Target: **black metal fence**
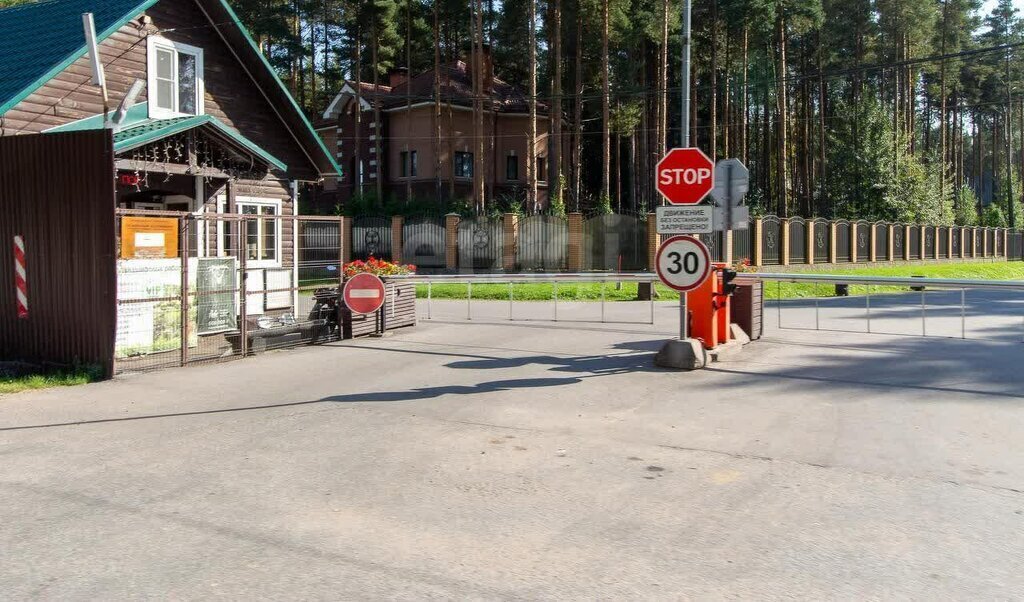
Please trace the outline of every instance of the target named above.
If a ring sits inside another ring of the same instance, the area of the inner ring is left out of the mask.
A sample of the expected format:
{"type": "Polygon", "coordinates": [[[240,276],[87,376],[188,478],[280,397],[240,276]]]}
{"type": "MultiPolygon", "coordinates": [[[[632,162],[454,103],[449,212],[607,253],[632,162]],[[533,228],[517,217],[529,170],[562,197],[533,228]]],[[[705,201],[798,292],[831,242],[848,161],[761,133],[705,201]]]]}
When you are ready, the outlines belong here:
{"type": "Polygon", "coordinates": [[[328,279],[337,279],[339,275],[338,266],[341,259],[342,237],[342,227],[340,221],[307,221],[303,220],[296,223],[298,230],[299,252],[299,278],[300,282],[316,281],[328,279]]]}
{"type": "Polygon", "coordinates": [[[807,230],[806,221],[801,218],[791,218],[789,221],[789,257],[791,263],[806,263],[807,257],[807,230]]]}
{"type": "Polygon", "coordinates": [[[483,272],[496,271],[502,269],[503,250],[503,222],[502,218],[492,219],[485,217],[477,217],[459,221],[457,236],[459,269],[483,272]]]}
{"type": "Polygon", "coordinates": [[[415,265],[420,270],[437,270],[446,268],[445,225],[443,216],[416,216],[405,218],[402,225],[402,262],[415,265]]]}
{"type": "Polygon", "coordinates": [[[884,222],[877,222],[872,225],[874,234],[875,246],[875,252],[876,260],[881,261],[885,261],[890,259],[889,254],[890,231],[889,224],[884,222]]]}
{"type": "Polygon", "coordinates": [[[745,260],[749,262],[753,262],[752,244],[752,240],[754,236],[754,229],[752,224],[745,230],[733,231],[732,248],[733,253],[732,257],[734,262],[741,262],[745,260]]]}
{"type": "Polygon", "coordinates": [[[1008,242],[1007,255],[1010,260],[1024,260],[1024,232],[1017,231],[1008,233],[1008,242]]]}
{"type": "Polygon", "coordinates": [[[827,220],[821,218],[813,220],[814,235],[813,238],[813,254],[815,263],[827,263],[830,259],[829,252],[830,254],[831,237],[829,223],[827,220]]]}
{"type": "Polygon", "coordinates": [[[352,259],[365,260],[371,257],[388,260],[392,260],[392,228],[391,219],[383,216],[361,216],[353,218],[352,224],[352,259]]]}
{"type": "Polygon", "coordinates": [[[647,221],[638,216],[617,214],[608,214],[591,217],[583,223],[583,269],[588,270],[604,270],[637,271],[646,270],[648,266],[647,247],[647,221]]]}
{"type": "Polygon", "coordinates": [[[764,265],[777,265],[781,264],[782,227],[780,219],[775,216],[765,216],[762,220],[762,254],[761,258],[764,265]]]}
{"type": "Polygon", "coordinates": [[[516,269],[520,271],[562,271],[567,268],[568,250],[568,224],[566,219],[557,216],[535,215],[521,219],[518,224],[518,238],[516,246],[516,269]]]}
{"type": "Polygon", "coordinates": [[[909,230],[908,244],[909,248],[909,255],[910,259],[921,259],[921,232],[920,228],[912,227],[909,230]]]}
{"type": "Polygon", "coordinates": [[[851,224],[845,220],[839,220],[834,222],[836,235],[835,237],[836,253],[835,257],[837,262],[850,262],[853,260],[852,249],[852,231],[851,224]]]}
{"type": "Polygon", "coordinates": [[[870,259],[870,224],[865,221],[858,221],[856,224],[856,233],[855,248],[858,261],[866,261],[870,259]]]}

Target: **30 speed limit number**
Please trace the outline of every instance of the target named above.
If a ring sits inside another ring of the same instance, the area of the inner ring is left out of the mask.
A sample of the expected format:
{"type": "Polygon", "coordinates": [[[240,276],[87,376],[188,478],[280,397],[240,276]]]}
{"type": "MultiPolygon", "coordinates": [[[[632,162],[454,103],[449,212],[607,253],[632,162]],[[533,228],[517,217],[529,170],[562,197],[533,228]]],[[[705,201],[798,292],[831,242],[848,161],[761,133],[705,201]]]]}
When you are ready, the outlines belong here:
{"type": "Polygon", "coordinates": [[[670,237],[662,243],[657,253],[656,268],[660,279],[668,286],[678,291],[683,292],[698,288],[708,277],[711,270],[711,261],[710,254],[706,246],[696,238],[684,235],[670,237]]]}

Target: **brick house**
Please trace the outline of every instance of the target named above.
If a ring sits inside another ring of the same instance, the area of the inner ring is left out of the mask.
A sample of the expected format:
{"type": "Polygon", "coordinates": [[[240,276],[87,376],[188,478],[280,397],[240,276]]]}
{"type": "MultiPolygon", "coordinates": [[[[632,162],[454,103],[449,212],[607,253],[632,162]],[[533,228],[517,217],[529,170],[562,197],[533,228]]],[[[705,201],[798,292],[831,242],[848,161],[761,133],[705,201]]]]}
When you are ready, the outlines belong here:
{"type": "MultiPolygon", "coordinates": [[[[328,212],[338,204],[343,205],[361,189],[366,193],[375,193],[379,177],[384,195],[404,200],[410,187],[414,199],[469,199],[473,196],[474,140],[472,77],[471,66],[461,60],[440,68],[440,163],[437,162],[437,129],[435,95],[435,70],[430,70],[410,78],[404,70],[391,70],[387,86],[361,82],[358,95],[355,82],[346,82],[326,109],[315,127],[329,149],[333,149],[344,174],[341,178],[327,178],[316,202],[317,210],[328,212]],[[357,98],[360,112],[361,135],[355,136],[357,98]],[[374,103],[380,108],[381,124],[374,123],[374,103]],[[358,137],[360,166],[355,164],[358,137]]],[[[494,76],[489,53],[485,51],[484,82],[487,98],[484,116],[484,182],[488,200],[510,195],[524,196],[527,183],[525,165],[529,128],[528,98],[524,92],[494,76]]],[[[546,205],[549,173],[548,108],[538,101],[536,147],[539,203],[546,205]]]]}

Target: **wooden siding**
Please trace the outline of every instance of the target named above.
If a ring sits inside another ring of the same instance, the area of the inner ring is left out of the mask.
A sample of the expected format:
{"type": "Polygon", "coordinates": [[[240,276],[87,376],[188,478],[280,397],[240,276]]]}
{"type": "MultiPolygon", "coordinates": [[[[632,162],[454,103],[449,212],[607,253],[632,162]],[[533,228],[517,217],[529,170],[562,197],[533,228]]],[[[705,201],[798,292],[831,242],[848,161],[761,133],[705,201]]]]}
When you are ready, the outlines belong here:
{"type": "MultiPolygon", "coordinates": [[[[195,2],[190,0],[162,0],[145,13],[152,18],[152,25],[141,27],[136,18],[102,42],[100,52],[105,68],[112,111],[136,79],[147,79],[147,36],[161,31],[164,38],[203,48],[204,55],[205,112],[223,121],[288,165],[289,174],[275,174],[290,179],[316,180],[319,174],[298,143],[195,2]]],[[[0,119],[0,135],[33,133],[104,112],[99,89],[90,84],[91,72],[88,59],[84,55],[5,114],[0,119]]],[[[140,102],[148,98],[145,90],[139,97],[140,102]]]]}

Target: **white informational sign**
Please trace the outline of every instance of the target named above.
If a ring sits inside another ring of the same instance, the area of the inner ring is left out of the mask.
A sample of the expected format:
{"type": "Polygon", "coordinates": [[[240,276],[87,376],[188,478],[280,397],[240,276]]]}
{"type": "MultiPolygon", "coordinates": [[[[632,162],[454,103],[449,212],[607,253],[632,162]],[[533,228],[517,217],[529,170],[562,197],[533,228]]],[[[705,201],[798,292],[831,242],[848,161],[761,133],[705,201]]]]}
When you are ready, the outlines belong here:
{"type": "Polygon", "coordinates": [[[659,277],[663,283],[677,291],[684,292],[697,288],[707,279],[711,271],[711,258],[707,247],[699,240],[690,236],[674,236],[664,241],[657,252],[656,267],[659,277]]]}
{"type": "Polygon", "coordinates": [[[657,233],[662,234],[694,234],[709,233],[713,231],[713,221],[714,207],[710,206],[661,206],[656,208],[657,233]]]}
{"type": "Polygon", "coordinates": [[[749,229],[749,208],[745,206],[735,207],[730,208],[723,206],[714,208],[714,231],[743,230],[749,229]]]}

